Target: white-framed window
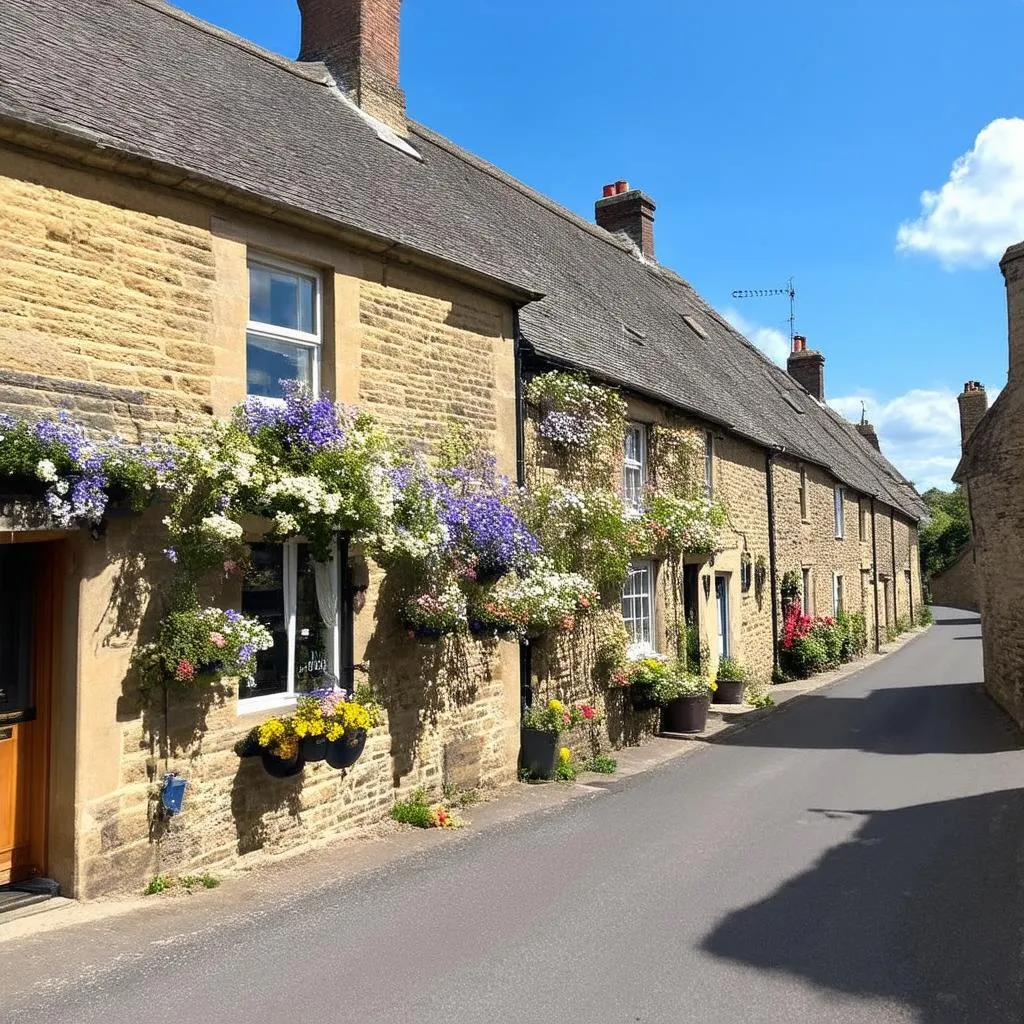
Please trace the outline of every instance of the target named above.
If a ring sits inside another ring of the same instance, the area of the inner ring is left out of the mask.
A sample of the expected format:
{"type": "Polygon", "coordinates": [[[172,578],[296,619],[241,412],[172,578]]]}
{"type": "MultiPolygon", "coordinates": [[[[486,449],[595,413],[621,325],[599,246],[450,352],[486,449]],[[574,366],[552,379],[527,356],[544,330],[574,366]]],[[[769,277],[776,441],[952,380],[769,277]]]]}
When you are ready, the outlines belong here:
{"type": "Polygon", "coordinates": [[[833,593],[832,597],[833,611],[833,616],[837,616],[844,611],[844,595],[843,591],[844,583],[844,579],[842,574],[833,573],[833,593]]]}
{"type": "Polygon", "coordinates": [[[624,446],[623,477],[623,492],[625,503],[630,507],[639,508],[643,501],[644,490],[647,483],[647,424],[629,422],[626,427],[624,446]]]}
{"type": "Polygon", "coordinates": [[[836,539],[843,539],[844,535],[844,487],[840,485],[834,486],[834,505],[835,527],[835,535],[836,539]]]}
{"type": "Polygon", "coordinates": [[[813,589],[812,570],[805,566],[802,570],[802,610],[805,615],[814,615],[813,602],[813,589]]]}
{"type": "Polygon", "coordinates": [[[714,434],[710,431],[705,432],[704,457],[704,492],[707,498],[712,499],[714,492],[714,481],[713,477],[714,459],[714,434]]]}
{"type": "Polygon", "coordinates": [[[801,521],[808,521],[808,506],[807,475],[806,468],[801,466],[799,472],[799,502],[801,521]]]}
{"type": "Polygon", "coordinates": [[[649,561],[635,561],[630,566],[629,573],[622,592],[622,615],[629,639],[629,653],[632,657],[654,652],[654,588],[655,576],[653,563],[649,561]]]}
{"type": "Polygon", "coordinates": [[[308,387],[315,395],[319,393],[322,340],[322,291],[320,275],[312,270],[260,255],[248,259],[249,313],[246,336],[246,362],[247,394],[271,401],[280,401],[285,397],[281,381],[296,381],[308,387]]]}
{"type": "Polygon", "coordinates": [[[255,675],[240,681],[239,712],[244,713],[289,704],[298,694],[339,684],[341,596],[337,552],[329,563],[315,562],[307,545],[293,540],[282,544],[260,543],[251,545],[251,556],[243,580],[241,613],[258,618],[274,637],[274,647],[258,655],[255,675]]]}

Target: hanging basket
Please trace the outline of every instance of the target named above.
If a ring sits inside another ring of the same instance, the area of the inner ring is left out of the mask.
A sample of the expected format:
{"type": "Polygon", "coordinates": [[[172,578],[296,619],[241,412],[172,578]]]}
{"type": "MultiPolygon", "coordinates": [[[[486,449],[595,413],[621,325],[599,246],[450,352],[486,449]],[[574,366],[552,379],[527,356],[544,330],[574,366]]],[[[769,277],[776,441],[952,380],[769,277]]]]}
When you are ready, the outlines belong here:
{"type": "Polygon", "coordinates": [[[357,730],[351,733],[347,733],[337,740],[326,743],[325,759],[331,767],[340,770],[346,769],[354,765],[362,754],[367,740],[367,732],[363,730],[357,730]]]}
{"type": "Polygon", "coordinates": [[[308,763],[322,762],[327,758],[328,742],[324,736],[306,736],[301,741],[299,751],[301,757],[308,763]]]}
{"type": "Polygon", "coordinates": [[[263,750],[261,754],[263,766],[266,772],[273,777],[281,779],[292,777],[301,773],[305,765],[301,752],[291,759],[283,759],[273,754],[267,750],[263,750]]]}

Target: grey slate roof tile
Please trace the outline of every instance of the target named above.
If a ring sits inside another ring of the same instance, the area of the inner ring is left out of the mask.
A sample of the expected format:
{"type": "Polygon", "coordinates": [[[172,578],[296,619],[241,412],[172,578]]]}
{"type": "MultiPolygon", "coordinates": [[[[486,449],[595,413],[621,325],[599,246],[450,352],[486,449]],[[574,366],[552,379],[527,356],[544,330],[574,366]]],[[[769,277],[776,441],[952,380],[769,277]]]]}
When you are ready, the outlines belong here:
{"type": "Polygon", "coordinates": [[[323,65],[290,62],[155,0],[4,0],[0,5],[0,119],[38,126],[133,154],[377,237],[389,239],[546,297],[522,308],[523,336],[539,354],[688,410],[766,446],[777,446],[830,469],[841,481],[918,519],[926,511],[914,488],[844,420],[816,402],[703,302],[686,281],[666,268],[639,260],[628,243],[583,220],[422,126],[412,126],[410,140],[422,161],[382,142],[370,125],[340,97],[323,65]],[[645,344],[637,345],[624,328],[642,333],[645,344]],[[704,338],[684,321],[684,315],[701,326],[704,338]],[[786,396],[807,410],[798,414],[786,396]]]}

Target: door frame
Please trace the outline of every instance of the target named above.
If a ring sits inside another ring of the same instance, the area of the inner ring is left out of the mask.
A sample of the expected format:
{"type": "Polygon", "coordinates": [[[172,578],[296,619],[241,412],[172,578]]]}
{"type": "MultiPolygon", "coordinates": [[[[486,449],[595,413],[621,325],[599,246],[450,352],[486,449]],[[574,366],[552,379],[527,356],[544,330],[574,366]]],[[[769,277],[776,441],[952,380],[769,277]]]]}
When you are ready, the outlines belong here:
{"type": "Polygon", "coordinates": [[[53,682],[59,648],[64,556],[63,534],[14,534],[0,541],[4,544],[38,544],[37,585],[33,599],[32,650],[31,674],[35,715],[33,720],[13,723],[13,727],[28,734],[19,740],[28,744],[24,765],[30,777],[29,794],[27,800],[29,861],[19,867],[12,866],[11,883],[46,873],[48,861],[50,761],[53,682]]]}
{"type": "Polygon", "coordinates": [[[718,658],[731,657],[732,648],[730,635],[731,627],[731,613],[729,597],[729,590],[731,582],[731,574],[721,573],[715,573],[715,580],[716,626],[719,639],[718,658]]]}

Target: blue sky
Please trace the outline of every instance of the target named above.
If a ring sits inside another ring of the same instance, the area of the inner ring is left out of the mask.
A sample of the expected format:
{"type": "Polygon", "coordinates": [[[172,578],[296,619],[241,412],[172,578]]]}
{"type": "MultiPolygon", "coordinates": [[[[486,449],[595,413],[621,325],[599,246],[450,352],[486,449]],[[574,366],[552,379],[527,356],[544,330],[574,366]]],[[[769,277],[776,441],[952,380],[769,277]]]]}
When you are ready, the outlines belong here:
{"type": "MultiPolygon", "coordinates": [[[[792,275],[798,289],[798,330],[825,353],[827,397],[852,417],[865,399],[886,451],[919,486],[947,485],[959,448],[955,396],[966,379],[981,379],[993,394],[1005,383],[1007,358],[1005,300],[997,256],[1008,243],[1024,238],[1024,140],[1019,49],[1024,33],[1022,0],[863,0],[854,5],[805,0],[710,2],[661,0],[520,0],[513,4],[460,0],[404,0],[401,73],[410,114],[588,218],[604,183],[624,177],[657,201],[657,257],[680,272],[770,354],[784,358],[788,308],[784,299],[733,301],[733,289],[779,287],[792,275]]],[[[292,0],[184,0],[179,6],[291,58],[298,51],[299,16],[292,0]]]]}

